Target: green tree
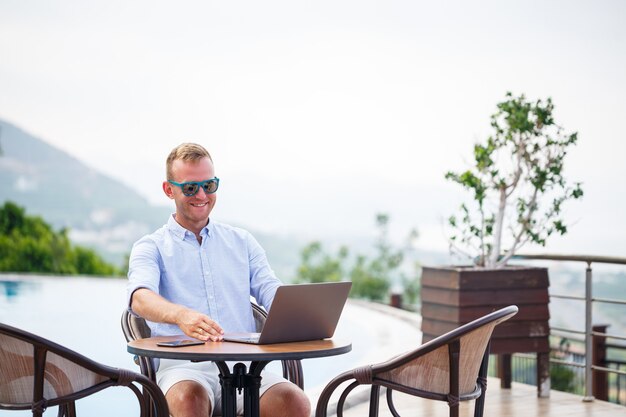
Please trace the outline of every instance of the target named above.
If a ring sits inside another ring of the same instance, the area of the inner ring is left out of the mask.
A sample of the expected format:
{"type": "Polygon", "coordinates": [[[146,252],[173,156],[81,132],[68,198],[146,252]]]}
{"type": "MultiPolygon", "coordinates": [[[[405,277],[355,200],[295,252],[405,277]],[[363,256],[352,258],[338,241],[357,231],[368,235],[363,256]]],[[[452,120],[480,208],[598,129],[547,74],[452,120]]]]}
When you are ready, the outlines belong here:
{"type": "Polygon", "coordinates": [[[551,385],[551,389],[567,392],[574,393],[576,392],[576,386],[575,381],[576,375],[574,371],[570,368],[561,364],[557,364],[552,366],[550,371],[551,385]]]}
{"type": "Polygon", "coordinates": [[[368,261],[366,256],[358,255],[355,264],[350,272],[349,277],[353,284],[351,291],[352,296],[358,298],[363,298],[377,301],[381,301],[388,296],[390,286],[390,282],[388,278],[381,269],[379,264],[375,261],[368,261]]]}
{"type": "MultiPolygon", "coordinates": [[[[100,275],[115,275],[120,274],[120,271],[114,266],[106,262],[92,249],[76,246],[73,251],[72,256],[77,271],[96,271],[100,275]]],[[[88,273],[86,272],[78,272],[81,273],[88,273]]]]}
{"type": "Polygon", "coordinates": [[[402,285],[404,290],[403,294],[404,298],[404,302],[409,305],[416,305],[418,300],[420,296],[421,286],[421,277],[419,271],[422,271],[419,263],[415,264],[414,272],[411,277],[403,276],[402,279],[402,285]]]}
{"type": "MultiPolygon", "coordinates": [[[[355,255],[351,266],[347,265],[350,260],[348,247],[343,246],[333,255],[326,252],[320,242],[313,242],[307,245],[301,252],[301,263],[297,271],[296,282],[319,282],[340,281],[348,278],[353,284],[351,292],[351,297],[382,301],[387,297],[394,278],[398,278],[404,284],[410,298],[414,303],[419,285],[415,278],[410,279],[406,277],[399,271],[404,259],[404,250],[395,248],[389,241],[389,215],[379,213],[376,217],[376,224],[378,231],[378,236],[374,246],[376,251],[372,257],[360,254],[355,255]]],[[[412,230],[411,237],[416,238],[418,233],[412,230]]]]}
{"type": "Polygon", "coordinates": [[[383,300],[388,294],[392,280],[392,276],[401,264],[404,258],[402,250],[394,250],[388,239],[389,216],[385,214],[378,214],[376,217],[376,224],[379,234],[375,245],[376,255],[370,259],[363,255],[357,256],[355,264],[351,270],[349,276],[353,284],[352,291],[352,295],[358,298],[365,298],[373,300],[383,300]]]}
{"type": "Polygon", "coordinates": [[[472,168],[461,173],[447,172],[446,178],[461,185],[473,194],[475,206],[474,210],[464,204],[460,207],[460,216],[451,216],[448,223],[454,231],[450,239],[451,249],[474,259],[479,266],[498,267],[505,265],[521,246],[529,242],[544,246],[548,237],[553,233],[566,234],[567,228],[562,216],[562,205],[567,200],[580,198],[583,194],[580,183],[568,184],[563,173],[564,159],[570,146],[576,145],[577,133],[566,134],[553,118],[554,106],[550,98],[533,102],[527,101],[524,95],[513,97],[511,93],[506,93],[506,100],[497,105],[497,112],[491,116],[491,125],[494,131],[484,143],[474,145],[474,164],[472,168]],[[510,234],[510,238],[504,239],[505,232],[510,234]]]}
{"type": "Polygon", "coordinates": [[[348,250],[343,245],[335,256],[325,253],[321,243],[316,241],[309,244],[301,251],[301,263],[297,271],[296,282],[308,282],[312,283],[327,282],[336,282],[340,281],[344,275],[344,268],[343,264],[348,255],[348,250]]]}
{"type": "Polygon", "coordinates": [[[116,275],[120,272],[113,266],[102,260],[93,250],[77,246],[72,246],[68,236],[68,229],[62,229],[57,232],[40,217],[26,215],[25,210],[12,202],[6,202],[0,209],[0,271],[19,272],[39,272],[61,274],[116,275]]]}

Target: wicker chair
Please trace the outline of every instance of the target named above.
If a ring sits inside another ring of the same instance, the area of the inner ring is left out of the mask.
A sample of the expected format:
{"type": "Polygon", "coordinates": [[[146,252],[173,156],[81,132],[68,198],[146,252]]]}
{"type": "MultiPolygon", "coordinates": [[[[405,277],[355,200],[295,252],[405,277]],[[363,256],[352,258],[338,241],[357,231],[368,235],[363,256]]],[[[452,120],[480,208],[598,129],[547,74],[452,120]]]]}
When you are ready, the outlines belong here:
{"type": "Polygon", "coordinates": [[[337,416],[342,417],[344,403],[349,393],[356,387],[363,384],[371,385],[369,415],[373,417],[378,415],[380,387],[387,387],[387,403],[393,416],[400,417],[393,403],[392,392],[397,391],[424,398],[448,402],[451,416],[459,416],[459,401],[476,399],[474,417],[481,417],[483,413],[486,388],[489,353],[489,343],[494,327],[515,315],[519,309],[515,306],[510,306],[484,316],[428,342],[413,350],[382,363],[360,367],[343,373],[328,383],[321,394],[317,404],[316,417],[325,417],[331,395],[343,382],[352,381],[341,394],[337,404],[337,416]]]}
{"type": "Polygon", "coordinates": [[[58,406],[58,416],[72,417],[76,415],[75,401],[112,386],[125,386],[132,390],[139,400],[141,416],[146,416],[150,414],[159,417],[169,417],[168,407],[162,392],[155,383],[143,375],[127,370],[105,366],[69,349],[34,334],[0,323],[0,410],[31,410],[33,416],[41,417],[47,407],[58,406]],[[135,384],[135,382],[143,388],[143,393],[135,384]]]}
{"type": "MultiPolygon", "coordinates": [[[[151,334],[150,329],[143,318],[135,316],[125,309],[122,314],[121,323],[122,329],[127,342],[138,339],[150,337],[151,334]]],[[[300,360],[282,360],[283,377],[295,384],[304,390],[304,381],[302,368],[300,360]]],[[[155,382],[155,368],[150,358],[140,356],[136,356],[135,361],[140,367],[141,373],[155,382]]],[[[256,331],[260,332],[268,314],[261,307],[254,303],[251,303],[256,326],[256,331]]]]}

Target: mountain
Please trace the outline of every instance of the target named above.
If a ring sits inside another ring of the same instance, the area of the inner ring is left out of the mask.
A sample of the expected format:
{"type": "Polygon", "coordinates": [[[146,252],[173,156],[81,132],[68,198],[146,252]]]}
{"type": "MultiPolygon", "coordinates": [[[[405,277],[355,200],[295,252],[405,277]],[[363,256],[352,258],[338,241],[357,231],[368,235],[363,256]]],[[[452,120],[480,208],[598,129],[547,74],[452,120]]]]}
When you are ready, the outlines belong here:
{"type": "Polygon", "coordinates": [[[66,153],[50,145],[8,122],[0,120],[0,144],[2,152],[0,156],[0,203],[10,200],[26,208],[27,214],[40,216],[57,228],[68,228],[73,242],[96,248],[108,260],[120,263],[134,241],[142,235],[162,225],[170,212],[169,208],[150,205],[144,198],[125,185],[98,172],[66,153]]]}

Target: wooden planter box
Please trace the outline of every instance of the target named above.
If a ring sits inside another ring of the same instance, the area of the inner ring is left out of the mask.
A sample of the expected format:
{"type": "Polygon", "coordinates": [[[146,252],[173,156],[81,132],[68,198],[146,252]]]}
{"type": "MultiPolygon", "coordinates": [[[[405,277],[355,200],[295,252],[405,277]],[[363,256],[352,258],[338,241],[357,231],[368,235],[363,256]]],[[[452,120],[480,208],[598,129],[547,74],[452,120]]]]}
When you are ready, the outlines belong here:
{"type": "Polygon", "coordinates": [[[541,396],[547,396],[549,391],[549,306],[549,281],[547,268],[510,266],[502,269],[490,269],[470,267],[423,267],[422,272],[421,306],[423,342],[428,341],[459,326],[498,309],[513,304],[519,306],[519,313],[508,321],[497,326],[492,337],[491,352],[500,355],[500,375],[503,379],[503,386],[510,386],[510,354],[518,352],[538,352],[538,386],[541,396]]]}

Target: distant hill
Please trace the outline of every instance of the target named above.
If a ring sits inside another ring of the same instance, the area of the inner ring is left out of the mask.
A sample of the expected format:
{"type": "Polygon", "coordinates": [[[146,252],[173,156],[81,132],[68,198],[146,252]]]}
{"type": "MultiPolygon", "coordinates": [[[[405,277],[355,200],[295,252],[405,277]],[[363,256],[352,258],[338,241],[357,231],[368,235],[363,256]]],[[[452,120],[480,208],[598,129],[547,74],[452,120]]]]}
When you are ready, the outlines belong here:
{"type": "Polygon", "coordinates": [[[102,174],[87,166],[75,158],[5,121],[0,120],[1,135],[0,142],[2,153],[0,157],[0,202],[10,200],[26,208],[28,214],[41,216],[56,228],[67,227],[71,229],[70,237],[77,243],[94,247],[111,261],[122,261],[125,253],[129,252],[131,243],[142,235],[162,225],[170,212],[169,208],[150,205],[147,200],[123,184],[102,174]]]}
{"type": "MultiPolygon", "coordinates": [[[[107,260],[118,265],[122,264],[134,241],[164,224],[173,207],[155,206],[127,186],[87,166],[79,160],[8,122],[0,120],[0,203],[10,200],[25,208],[29,215],[38,215],[58,229],[65,227],[70,228],[70,237],[74,243],[94,248],[107,260]]],[[[258,233],[248,228],[265,248],[273,268],[282,279],[290,281],[299,261],[298,252],[303,243],[265,233],[258,233]]]]}

